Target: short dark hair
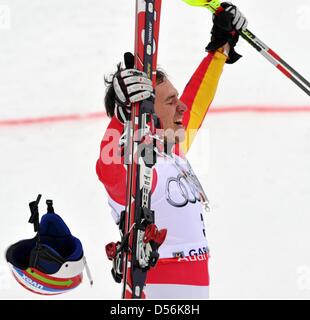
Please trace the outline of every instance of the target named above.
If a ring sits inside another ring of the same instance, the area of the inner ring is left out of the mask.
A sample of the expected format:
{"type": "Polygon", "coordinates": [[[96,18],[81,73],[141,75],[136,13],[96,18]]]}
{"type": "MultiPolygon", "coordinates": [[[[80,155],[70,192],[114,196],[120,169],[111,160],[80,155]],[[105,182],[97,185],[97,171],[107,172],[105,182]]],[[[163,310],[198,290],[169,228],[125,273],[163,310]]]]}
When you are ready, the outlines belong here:
{"type": "MultiPolygon", "coordinates": [[[[115,99],[116,101],[115,92],[113,86],[113,78],[116,74],[122,70],[120,62],[117,66],[117,71],[113,74],[110,75],[111,80],[110,80],[106,77],[104,77],[104,81],[106,86],[106,91],[104,101],[107,116],[111,118],[114,116],[115,110],[115,99]]],[[[161,69],[157,69],[156,72],[156,83],[157,85],[163,82],[168,79],[167,74],[161,69]]]]}

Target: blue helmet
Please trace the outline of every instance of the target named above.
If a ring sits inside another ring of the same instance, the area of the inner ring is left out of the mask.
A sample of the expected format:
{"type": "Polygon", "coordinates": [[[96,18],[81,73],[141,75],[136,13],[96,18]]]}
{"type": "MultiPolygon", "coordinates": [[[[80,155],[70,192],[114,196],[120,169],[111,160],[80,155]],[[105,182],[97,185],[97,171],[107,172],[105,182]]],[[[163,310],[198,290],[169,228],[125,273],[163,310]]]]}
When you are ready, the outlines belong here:
{"type": "Polygon", "coordinates": [[[45,295],[53,295],[63,293],[75,288],[82,282],[83,276],[83,272],[85,267],[91,283],[92,282],[89,270],[80,240],[72,235],[69,229],[61,217],[54,212],[53,204],[52,200],[47,200],[47,213],[43,215],[39,224],[39,219],[38,204],[42,195],[38,195],[37,200],[30,203],[31,216],[29,222],[34,224],[34,228],[36,235],[34,238],[20,241],[10,246],[6,252],[6,259],[15,279],[25,288],[35,293],[45,295]]]}

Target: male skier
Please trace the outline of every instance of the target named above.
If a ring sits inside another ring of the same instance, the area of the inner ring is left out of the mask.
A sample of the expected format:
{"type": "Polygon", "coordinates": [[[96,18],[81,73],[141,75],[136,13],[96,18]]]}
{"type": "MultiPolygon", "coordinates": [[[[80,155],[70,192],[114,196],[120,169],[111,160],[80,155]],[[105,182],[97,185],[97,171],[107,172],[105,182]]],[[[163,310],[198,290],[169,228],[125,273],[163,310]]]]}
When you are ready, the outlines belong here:
{"type": "Polygon", "coordinates": [[[117,71],[108,85],[105,100],[106,111],[111,120],[101,143],[100,157],[97,162],[96,169],[98,177],[104,185],[109,196],[109,202],[115,222],[119,225],[121,212],[126,204],[126,168],[122,155],[117,152],[118,148],[119,138],[123,133],[125,120],[130,116],[131,108],[131,103],[149,98],[155,92],[155,112],[160,120],[163,145],[154,168],[151,207],[155,212],[155,223],[159,229],[167,228],[167,237],[159,249],[160,257],[155,267],[148,270],[145,292],[146,298],[157,299],[174,298],[208,298],[209,292],[208,256],[209,252],[203,218],[203,212],[208,200],[202,187],[185,157],[195,136],[192,132],[199,129],[214,97],[225,62],[231,64],[237,61],[241,56],[235,52],[234,48],[239,38],[237,31],[247,27],[247,20],[235,5],[223,2],[222,6],[225,10],[213,16],[213,24],[211,40],[205,50],[209,53],[204,58],[192,76],[180,97],[177,90],[162,71],[157,70],[156,87],[152,88],[152,83],[143,72],[132,69],[123,69],[119,63],[117,71]]]}

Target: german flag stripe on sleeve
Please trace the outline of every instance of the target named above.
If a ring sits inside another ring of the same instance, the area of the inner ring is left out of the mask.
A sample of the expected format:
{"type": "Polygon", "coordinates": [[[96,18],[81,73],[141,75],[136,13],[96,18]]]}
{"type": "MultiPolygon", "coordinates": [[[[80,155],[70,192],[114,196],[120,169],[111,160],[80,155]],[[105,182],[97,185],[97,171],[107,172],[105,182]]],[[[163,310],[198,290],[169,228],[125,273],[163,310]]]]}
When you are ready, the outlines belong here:
{"type": "Polygon", "coordinates": [[[215,95],[218,84],[227,56],[217,50],[215,53],[210,53],[206,56],[198,67],[185,88],[180,100],[185,103],[188,108],[184,116],[183,121],[186,131],[185,140],[181,146],[184,153],[188,151],[199,128],[200,128],[211,103],[215,95]]]}

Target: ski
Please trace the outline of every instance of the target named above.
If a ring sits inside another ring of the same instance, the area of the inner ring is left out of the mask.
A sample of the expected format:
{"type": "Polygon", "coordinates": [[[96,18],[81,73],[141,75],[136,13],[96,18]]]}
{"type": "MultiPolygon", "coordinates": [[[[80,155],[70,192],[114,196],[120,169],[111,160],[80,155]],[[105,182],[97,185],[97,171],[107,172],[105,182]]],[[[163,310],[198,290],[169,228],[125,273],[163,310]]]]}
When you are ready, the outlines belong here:
{"type": "MultiPolygon", "coordinates": [[[[124,153],[124,160],[127,167],[126,192],[126,206],[121,215],[120,224],[121,242],[111,243],[106,246],[107,255],[113,262],[112,275],[117,282],[123,282],[122,299],[139,299],[145,297],[143,290],[146,282],[147,271],[156,264],[159,257],[158,249],[166,237],[166,229],[158,230],[155,224],[155,214],[151,207],[151,196],[153,176],[153,169],[156,162],[156,137],[155,130],[158,125],[158,120],[154,112],[154,96],[141,102],[132,104],[131,120],[125,123],[124,130],[126,134],[126,141],[124,153]]],[[[133,62],[129,60],[130,55],[125,55],[125,63],[127,68],[134,67],[140,71],[144,71],[152,81],[155,88],[156,82],[156,71],[159,35],[161,0],[136,0],[135,45],[135,57],[133,62]]]]}

